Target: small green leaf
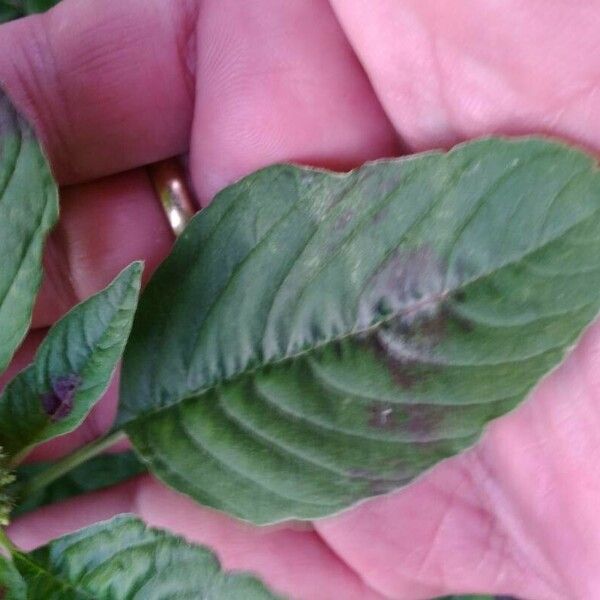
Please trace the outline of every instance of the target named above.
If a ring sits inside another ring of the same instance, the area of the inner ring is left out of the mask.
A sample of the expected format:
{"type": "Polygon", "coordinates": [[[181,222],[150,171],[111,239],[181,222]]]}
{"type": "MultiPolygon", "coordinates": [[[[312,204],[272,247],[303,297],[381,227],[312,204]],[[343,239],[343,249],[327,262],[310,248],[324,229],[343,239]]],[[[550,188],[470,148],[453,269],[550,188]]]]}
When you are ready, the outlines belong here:
{"type": "Polygon", "coordinates": [[[25,582],[12,562],[0,554],[0,597],[3,600],[28,600],[27,589],[25,582]]]}
{"type": "Polygon", "coordinates": [[[14,378],[0,396],[0,444],[10,456],[21,455],[34,445],[71,431],[79,425],[105,391],[128,338],[138,298],[142,268],[141,263],[133,263],[118,276],[106,289],[77,306],[53,326],[39,348],[33,364],[14,378]]]}
{"type": "Polygon", "coordinates": [[[258,580],[248,574],[223,572],[214,554],[204,547],[190,545],[183,540],[167,533],[148,528],[136,518],[124,515],[63,537],[28,555],[17,554],[14,558],[15,564],[28,586],[28,600],[50,600],[81,599],[108,600],[163,600],[169,598],[219,600],[264,600],[277,598],[258,580]]]}
{"type": "Polygon", "coordinates": [[[193,220],[144,293],[123,362],[120,422],[152,471],[166,483],[205,504],[257,523],[321,517],[406,484],[431,466],[474,444],[488,421],[516,407],[545,373],[557,366],[600,309],[600,175],[590,155],[545,139],[528,138],[519,140],[487,139],[461,145],[447,153],[434,152],[368,164],[346,175],[281,165],[259,171],[219,194],[214,203],[193,220]]]}
{"type": "MultiPolygon", "coordinates": [[[[132,450],[121,453],[100,455],[87,461],[38,492],[25,498],[17,504],[12,513],[13,518],[43,506],[85,493],[107,488],[146,472],[147,468],[143,465],[132,450]]],[[[24,465],[17,470],[17,479],[20,485],[26,485],[31,478],[46,470],[52,463],[43,462],[24,465]]]]}
{"type": "Polygon", "coordinates": [[[42,278],[42,254],[44,242],[48,233],[58,219],[58,192],[48,164],[32,128],[17,111],[0,87],[0,373],[5,369],[28,329],[33,307],[42,278]]]}

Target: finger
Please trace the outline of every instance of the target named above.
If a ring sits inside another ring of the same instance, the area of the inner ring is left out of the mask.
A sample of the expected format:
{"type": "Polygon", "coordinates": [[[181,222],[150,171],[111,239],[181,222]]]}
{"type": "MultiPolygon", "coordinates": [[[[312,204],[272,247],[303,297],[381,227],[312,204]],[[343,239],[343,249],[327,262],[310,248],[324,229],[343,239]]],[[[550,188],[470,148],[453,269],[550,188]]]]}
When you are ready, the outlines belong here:
{"type": "Polygon", "coordinates": [[[594,597],[600,587],[600,534],[597,509],[600,490],[600,447],[597,440],[600,427],[600,321],[597,321],[587,332],[565,363],[542,382],[531,399],[505,418],[493,424],[478,453],[479,461],[487,477],[482,478],[485,493],[490,497],[510,499],[509,509],[500,513],[506,530],[513,530],[515,538],[522,540],[524,546],[537,551],[539,572],[545,566],[546,577],[555,583],[561,598],[594,597]]]}
{"type": "Polygon", "coordinates": [[[508,134],[551,133],[600,149],[600,97],[597,93],[599,2],[577,4],[564,0],[550,3],[510,0],[500,3],[465,0],[449,3],[432,0],[376,0],[332,0],[332,4],[388,115],[405,140],[415,150],[451,145],[457,141],[496,132],[508,134]]]}
{"type": "MultiPolygon", "coordinates": [[[[82,424],[72,432],[37,446],[27,457],[27,461],[53,460],[69,454],[79,447],[96,439],[109,430],[115,418],[118,403],[119,371],[113,377],[107,389],[99,401],[90,412],[82,424]]],[[[0,375],[0,391],[16,375],[32,363],[37,349],[48,331],[39,329],[30,333],[26,338],[6,371],[0,375]]],[[[122,450],[128,447],[128,443],[115,446],[113,450],[122,450]]]]}
{"type": "Polygon", "coordinates": [[[140,169],[62,190],[60,222],[49,238],[44,255],[45,274],[33,317],[33,327],[48,327],[74,305],[104,288],[122,269],[133,261],[141,259],[145,261],[144,282],[148,279],[161,260],[168,254],[173,242],[173,235],[146,172],[140,169]]]}
{"type": "Polygon", "coordinates": [[[378,103],[366,77],[342,33],[326,0],[283,3],[278,0],[260,0],[250,3],[233,0],[207,0],[202,3],[199,16],[196,106],[193,130],[191,165],[196,190],[205,204],[222,187],[243,175],[266,164],[283,161],[295,161],[344,169],[366,160],[396,153],[399,147],[396,135],[378,103]]]}
{"type": "Polygon", "coordinates": [[[193,542],[206,545],[216,552],[225,569],[248,570],[257,575],[276,591],[288,597],[327,600],[340,597],[349,600],[383,600],[381,596],[366,587],[357,575],[335,556],[314,531],[304,530],[258,528],[234,520],[222,514],[201,507],[185,497],[168,490],[147,476],[106,491],[92,494],[42,509],[15,522],[9,532],[14,542],[23,549],[30,549],[68,532],[121,512],[135,512],[152,526],[165,528],[193,542]]]}
{"type": "Polygon", "coordinates": [[[9,529],[9,535],[20,549],[27,551],[46,543],[63,535],[99,521],[108,519],[117,514],[133,512],[138,485],[135,479],[110,489],[81,496],[74,499],[45,507],[16,520],[9,529]]]}
{"type": "Polygon", "coordinates": [[[15,102],[37,125],[61,184],[78,182],[129,169],[180,153],[187,149],[193,102],[193,47],[197,0],[65,0],[49,13],[16,21],[0,27],[0,79],[15,102]]]}
{"type": "Polygon", "coordinates": [[[388,496],[372,500],[337,517],[316,522],[315,527],[327,544],[354,570],[360,573],[367,584],[388,598],[433,598],[455,593],[489,593],[547,600],[558,600],[567,596],[558,594],[533,567],[529,557],[505,531],[497,515],[504,507],[490,504],[474,481],[480,474],[473,454],[466,454],[442,464],[405,489],[388,496]]]}

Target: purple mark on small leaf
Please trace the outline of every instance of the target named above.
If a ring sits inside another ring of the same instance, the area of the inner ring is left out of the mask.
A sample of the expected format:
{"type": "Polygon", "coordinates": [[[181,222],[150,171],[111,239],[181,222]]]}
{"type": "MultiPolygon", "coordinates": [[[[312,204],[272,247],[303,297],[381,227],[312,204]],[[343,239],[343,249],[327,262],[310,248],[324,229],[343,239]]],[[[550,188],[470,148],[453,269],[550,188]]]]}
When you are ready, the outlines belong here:
{"type": "Polygon", "coordinates": [[[73,401],[76,393],[82,382],[81,378],[75,374],[71,374],[58,377],[52,380],[52,391],[42,396],[41,400],[44,411],[54,422],[62,420],[70,414],[73,408],[73,401]]]}

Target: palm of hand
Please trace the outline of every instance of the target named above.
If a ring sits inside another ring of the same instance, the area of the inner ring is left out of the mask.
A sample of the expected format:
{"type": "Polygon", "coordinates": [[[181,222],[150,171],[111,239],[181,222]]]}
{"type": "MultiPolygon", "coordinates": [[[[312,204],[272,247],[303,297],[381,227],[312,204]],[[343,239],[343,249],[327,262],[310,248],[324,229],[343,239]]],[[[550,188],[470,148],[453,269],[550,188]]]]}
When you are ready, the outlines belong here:
{"type": "MultiPolygon", "coordinates": [[[[342,168],[376,157],[430,148],[489,133],[550,132],[593,148],[600,146],[599,106],[595,82],[600,3],[575,8],[569,3],[461,1],[442,5],[431,0],[333,0],[333,9],[323,0],[292,3],[262,0],[248,4],[228,0],[184,1],[112,0],[101,5],[68,0],[49,15],[0,27],[0,75],[15,98],[38,122],[60,179],[74,186],[64,189],[62,222],[48,249],[46,279],[30,335],[12,367],[11,374],[30,359],[44,328],[79,298],[101,287],[131,259],[143,257],[151,268],[168,252],[170,236],[140,165],[189,150],[192,179],[203,204],[226,183],[266,163],[289,160],[342,168]]],[[[16,522],[10,532],[17,544],[30,548],[73,528],[125,511],[137,512],[151,524],[168,528],[215,548],[226,566],[254,570],[278,591],[300,598],[420,598],[455,592],[484,591],[544,599],[591,598],[599,587],[600,535],[596,508],[600,501],[600,457],[597,443],[600,329],[597,325],[590,330],[564,365],[544,381],[523,407],[492,425],[476,448],[435,468],[404,491],[368,502],[340,516],[302,527],[257,530],[197,506],[145,477],[112,489],[41,510],[16,522]]],[[[37,450],[36,458],[60,455],[107,428],[115,414],[116,382],[80,431],[37,450]]]]}

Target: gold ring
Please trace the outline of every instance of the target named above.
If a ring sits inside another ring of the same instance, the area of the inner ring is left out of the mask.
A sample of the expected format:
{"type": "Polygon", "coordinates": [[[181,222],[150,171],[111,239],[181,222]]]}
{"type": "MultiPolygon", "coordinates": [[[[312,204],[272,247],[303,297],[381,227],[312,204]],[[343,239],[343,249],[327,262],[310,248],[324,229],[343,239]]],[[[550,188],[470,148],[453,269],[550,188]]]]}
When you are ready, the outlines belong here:
{"type": "Polygon", "coordinates": [[[186,182],[186,175],[177,159],[169,159],[154,164],[149,167],[149,173],[157,195],[164,210],[172,230],[177,238],[182,233],[194,214],[194,203],[186,182]]]}

